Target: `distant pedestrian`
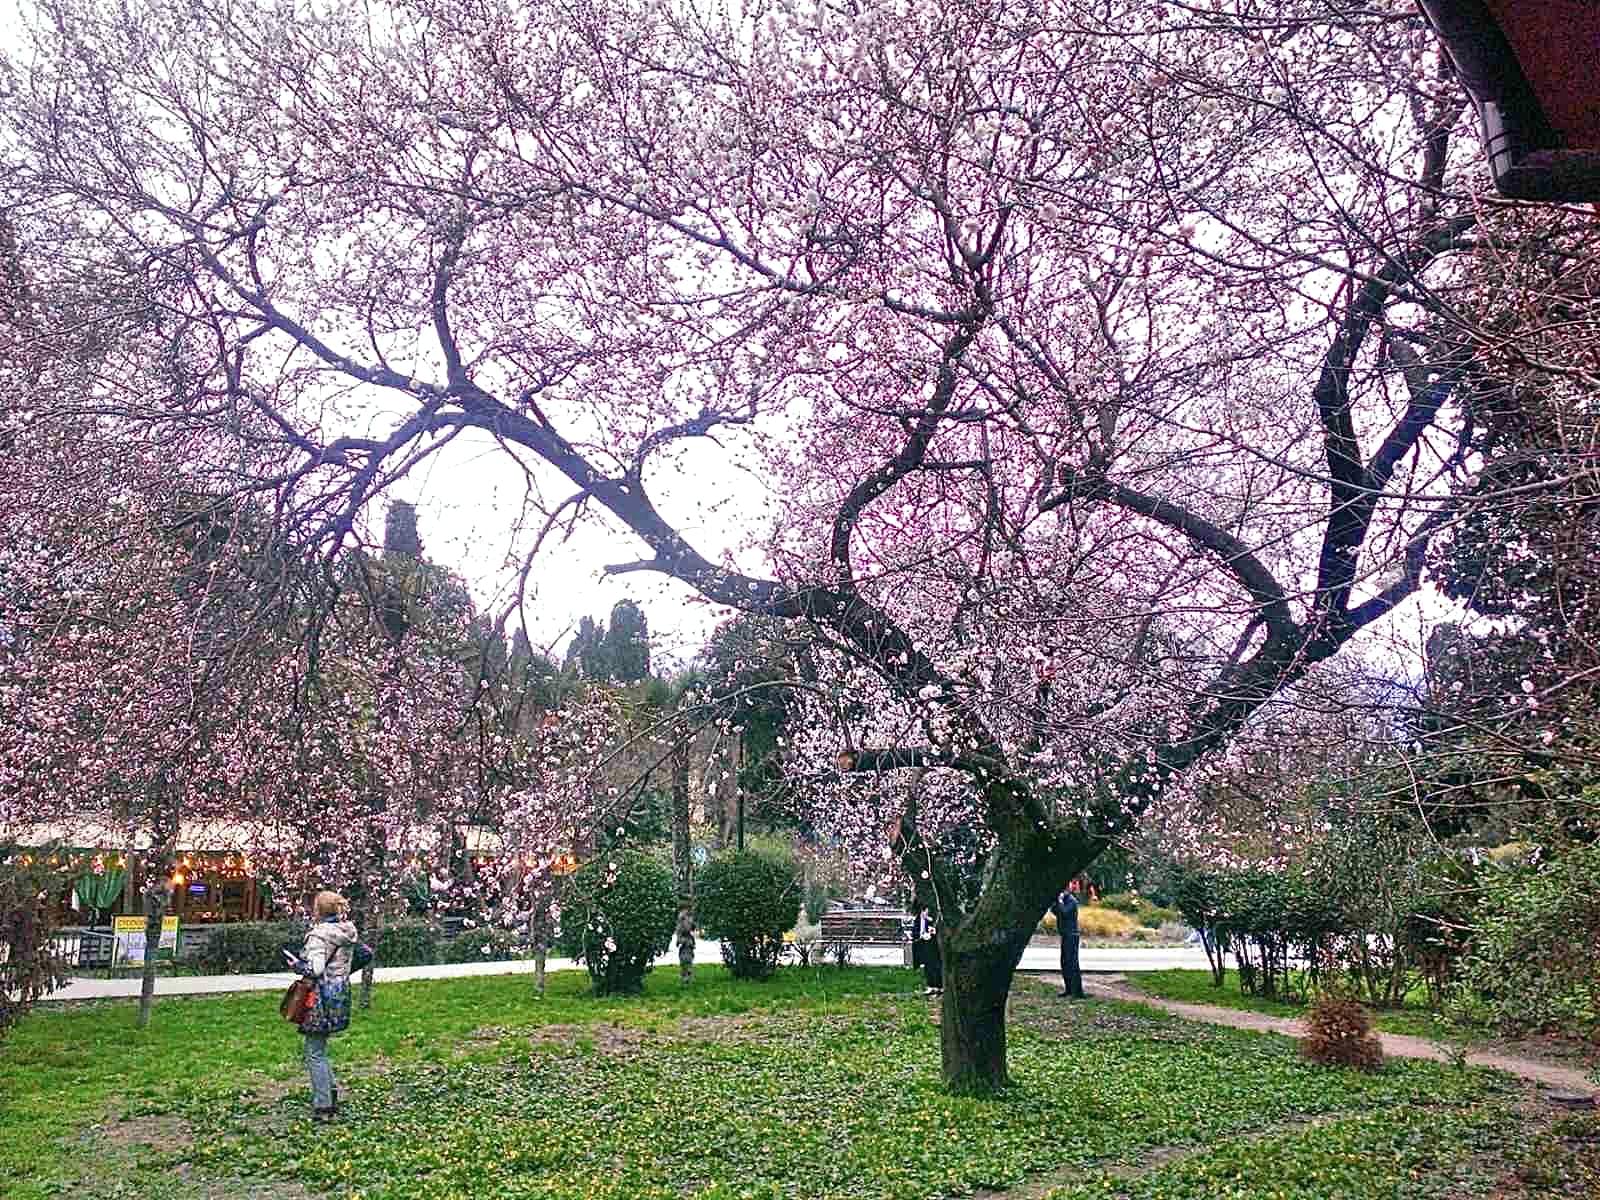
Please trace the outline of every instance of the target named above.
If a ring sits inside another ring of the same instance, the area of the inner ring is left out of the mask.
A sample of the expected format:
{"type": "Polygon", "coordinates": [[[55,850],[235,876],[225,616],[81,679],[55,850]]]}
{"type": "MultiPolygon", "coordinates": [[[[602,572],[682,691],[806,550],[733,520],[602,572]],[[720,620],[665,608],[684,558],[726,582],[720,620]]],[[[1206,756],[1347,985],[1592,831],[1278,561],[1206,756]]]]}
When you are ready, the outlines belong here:
{"type": "Polygon", "coordinates": [[[327,1049],[328,1037],[349,1027],[351,1000],[350,978],[358,940],[357,929],[348,918],[349,904],[342,896],[331,891],[320,891],[312,901],[311,924],[295,968],[316,984],[315,1005],[299,1028],[304,1038],[304,1058],[310,1077],[314,1116],[318,1121],[332,1121],[337,1113],[338,1097],[327,1049]]]}
{"type": "Polygon", "coordinates": [[[1059,893],[1050,910],[1056,919],[1057,931],[1060,937],[1060,964],[1063,986],[1060,996],[1073,999],[1084,998],[1080,961],[1080,939],[1078,919],[1078,901],[1070,886],[1059,893]]]}
{"type": "Polygon", "coordinates": [[[927,909],[918,903],[914,909],[913,930],[913,963],[922,966],[925,983],[925,995],[934,995],[942,993],[942,961],[937,936],[937,927],[927,909]]]}

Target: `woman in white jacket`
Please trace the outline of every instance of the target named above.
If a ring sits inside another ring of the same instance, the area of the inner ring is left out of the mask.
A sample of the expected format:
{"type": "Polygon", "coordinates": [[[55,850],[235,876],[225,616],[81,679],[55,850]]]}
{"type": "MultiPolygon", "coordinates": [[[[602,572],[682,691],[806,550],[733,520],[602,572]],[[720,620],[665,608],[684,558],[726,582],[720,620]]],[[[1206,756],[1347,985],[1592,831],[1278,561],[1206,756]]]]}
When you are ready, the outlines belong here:
{"type": "Polygon", "coordinates": [[[348,902],[336,892],[320,891],[314,899],[311,923],[297,968],[316,984],[316,1003],[299,1028],[304,1038],[304,1057],[311,1083],[314,1114],[318,1121],[332,1121],[337,1111],[337,1092],[327,1052],[328,1037],[348,1027],[351,1001],[350,978],[358,934],[348,917],[348,902]]]}

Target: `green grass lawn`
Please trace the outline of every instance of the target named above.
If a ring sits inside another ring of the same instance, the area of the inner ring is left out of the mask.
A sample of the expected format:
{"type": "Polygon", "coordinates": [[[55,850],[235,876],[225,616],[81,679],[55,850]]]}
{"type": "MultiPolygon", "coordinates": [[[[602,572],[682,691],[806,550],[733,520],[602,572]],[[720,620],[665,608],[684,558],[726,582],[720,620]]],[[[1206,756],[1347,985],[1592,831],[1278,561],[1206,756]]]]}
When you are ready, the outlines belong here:
{"type": "MultiPolygon", "coordinates": [[[[1221,987],[1214,986],[1208,970],[1169,970],[1129,973],[1126,978],[1130,984],[1152,996],[1188,1003],[1207,1004],[1293,1018],[1304,1015],[1305,1006],[1241,994],[1237,972],[1229,971],[1221,987]]],[[[1409,1000],[1403,1009],[1371,1009],[1374,1028],[1384,1032],[1439,1040],[1447,1037],[1449,1030],[1439,1016],[1417,1001],[1409,1000]]]]}
{"type": "Polygon", "coordinates": [[[1058,1002],[1035,984],[1019,984],[1011,1021],[1012,1091],[996,1100],[954,1099],[939,1089],[937,1016],[909,971],[789,967],[767,984],[744,984],[703,966],[688,990],[656,971],[642,999],[594,1001],[579,973],[553,975],[550,996],[537,1001],[525,976],[381,984],[374,1007],[332,1044],[346,1117],[328,1129],[311,1124],[295,1032],[277,1019],[273,993],[162,1002],[150,1030],[137,1032],[129,1003],[35,1012],[0,1050],[0,1195],[16,1200],[60,1195],[148,1200],[273,1200],[477,1197],[738,1198],[932,1198],[1029,1183],[1031,1197],[1185,1197],[1484,1196],[1507,1167],[1493,1156],[1517,1114],[1501,1077],[1426,1063],[1393,1063],[1375,1075],[1312,1068],[1286,1039],[1193,1025],[1128,1005],[1058,1002]],[[1345,1181],[1319,1192],[1303,1181],[1345,1181]]]}

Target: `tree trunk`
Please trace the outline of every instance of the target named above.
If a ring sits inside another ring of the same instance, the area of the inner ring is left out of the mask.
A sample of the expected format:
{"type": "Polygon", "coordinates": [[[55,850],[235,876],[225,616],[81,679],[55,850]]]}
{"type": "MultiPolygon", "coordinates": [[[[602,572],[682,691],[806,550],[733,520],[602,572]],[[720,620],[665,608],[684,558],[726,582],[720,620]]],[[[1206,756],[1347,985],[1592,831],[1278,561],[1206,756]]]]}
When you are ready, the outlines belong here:
{"type": "Polygon", "coordinates": [[[535,971],[536,993],[541,1000],[545,996],[546,980],[546,969],[547,947],[542,939],[535,943],[535,971]]]}
{"type": "Polygon", "coordinates": [[[1006,1014],[1009,989],[1021,952],[1006,944],[958,950],[959,934],[951,938],[940,937],[943,960],[943,990],[941,1010],[941,1048],[943,1081],[951,1092],[962,1095],[987,1095],[1008,1086],[1006,1014]]]}
{"type": "Polygon", "coordinates": [[[680,970],[680,984],[685,985],[692,983],[694,956],[692,873],[689,810],[689,748],[687,740],[681,734],[673,749],[671,802],[674,867],[674,880],[678,909],[676,928],[680,970]]]}
{"type": "Polygon", "coordinates": [[[951,928],[934,909],[943,964],[943,995],[941,1009],[942,1077],[952,1094],[987,1095],[1008,1086],[1006,1008],[1014,972],[1040,920],[1059,891],[1097,855],[1103,846],[1087,839],[1070,839],[1026,833],[1004,838],[994,851],[987,882],[971,914],[951,928]]]}
{"type": "Polygon", "coordinates": [[[155,869],[145,877],[144,902],[146,920],[145,931],[146,937],[137,1025],[141,1029],[148,1027],[153,1006],[154,989],[163,919],[166,911],[167,885],[167,865],[163,855],[162,860],[152,865],[155,869]]]}

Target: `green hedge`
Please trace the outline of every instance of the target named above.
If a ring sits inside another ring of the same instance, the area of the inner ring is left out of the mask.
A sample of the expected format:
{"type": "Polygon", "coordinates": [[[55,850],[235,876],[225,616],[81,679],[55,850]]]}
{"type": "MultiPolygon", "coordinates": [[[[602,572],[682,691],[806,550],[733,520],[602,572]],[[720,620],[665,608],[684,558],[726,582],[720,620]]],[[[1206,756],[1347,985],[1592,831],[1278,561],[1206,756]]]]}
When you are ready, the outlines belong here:
{"type": "MultiPolygon", "coordinates": [[[[374,947],[375,966],[403,966],[511,960],[517,957],[517,946],[509,933],[485,927],[468,930],[454,938],[444,938],[438,926],[426,921],[407,920],[390,925],[375,936],[363,931],[363,938],[374,947]]],[[[212,927],[208,942],[189,959],[204,972],[216,974],[252,974],[284,971],[286,965],[281,952],[285,946],[297,950],[303,945],[308,925],[303,920],[222,924],[212,927]]]]}
{"type": "Polygon", "coordinates": [[[434,964],[441,961],[442,940],[439,928],[427,921],[400,921],[387,926],[371,942],[374,952],[375,966],[390,967],[434,964]]]}
{"type": "Polygon", "coordinates": [[[299,919],[274,922],[255,922],[214,925],[205,945],[192,960],[203,969],[218,974],[272,973],[285,970],[287,965],[282,954],[284,947],[300,948],[305,940],[307,924],[299,919]]]}
{"type": "Polygon", "coordinates": [[[486,926],[481,926],[464,932],[444,943],[441,952],[441,961],[447,963],[457,963],[507,961],[517,957],[517,946],[509,933],[486,926]]]}

